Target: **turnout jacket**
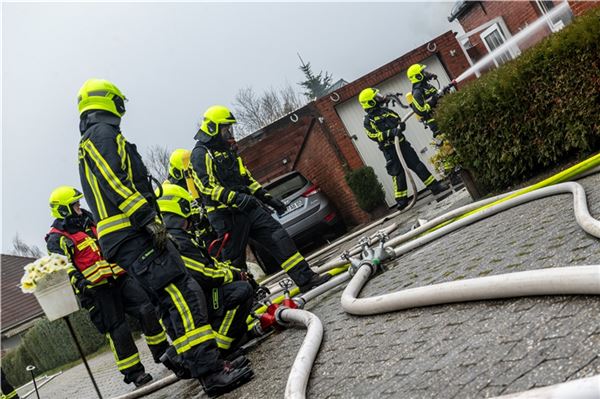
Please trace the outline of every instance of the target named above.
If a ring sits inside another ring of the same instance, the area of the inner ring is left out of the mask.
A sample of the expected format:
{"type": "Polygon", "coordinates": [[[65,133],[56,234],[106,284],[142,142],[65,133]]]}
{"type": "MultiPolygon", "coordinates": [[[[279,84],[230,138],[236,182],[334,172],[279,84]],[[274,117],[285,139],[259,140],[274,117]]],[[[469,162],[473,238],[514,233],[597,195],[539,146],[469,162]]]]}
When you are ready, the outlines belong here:
{"type": "Polygon", "coordinates": [[[99,248],[91,213],[82,209],[83,214],[78,217],[70,217],[63,219],[56,219],[52,224],[52,228],[45,238],[47,245],[48,252],[66,256],[72,265],[67,270],[72,286],[78,290],[87,279],[91,284],[87,287],[95,287],[106,283],[111,278],[115,278],[125,273],[123,269],[117,265],[108,263],[103,257],[99,248]]]}
{"type": "MultiPolygon", "coordinates": [[[[392,129],[397,128],[399,123],[401,122],[401,117],[395,112],[389,108],[376,106],[368,110],[364,118],[364,127],[369,138],[377,143],[378,143],[380,149],[393,145],[394,137],[392,129]]],[[[400,141],[404,140],[404,136],[400,136],[400,141]]]]}
{"type": "Polygon", "coordinates": [[[235,206],[234,201],[236,193],[241,192],[254,195],[263,187],[253,178],[235,149],[229,145],[221,142],[218,136],[205,144],[198,141],[191,154],[192,173],[195,184],[202,196],[207,212],[211,212],[217,209],[223,209],[235,206]]]}
{"type": "Polygon", "coordinates": [[[431,110],[436,106],[438,97],[438,90],[426,81],[424,80],[420,82],[414,83],[412,89],[413,100],[412,107],[416,114],[425,119],[426,123],[431,117],[431,110]]]}
{"type": "Polygon", "coordinates": [[[96,222],[99,241],[105,256],[110,259],[115,253],[121,243],[141,234],[143,227],[156,217],[156,199],[149,178],[149,174],[135,146],[125,140],[120,130],[120,118],[108,112],[102,111],[93,111],[82,114],[80,125],[81,139],[79,145],[79,171],[83,192],[96,222]]]}
{"type": "Polygon", "coordinates": [[[176,215],[165,216],[165,224],[169,233],[175,242],[182,259],[187,269],[203,288],[217,288],[234,281],[241,280],[240,270],[232,266],[227,262],[221,262],[211,257],[202,243],[191,233],[183,229],[184,219],[176,215]]]}

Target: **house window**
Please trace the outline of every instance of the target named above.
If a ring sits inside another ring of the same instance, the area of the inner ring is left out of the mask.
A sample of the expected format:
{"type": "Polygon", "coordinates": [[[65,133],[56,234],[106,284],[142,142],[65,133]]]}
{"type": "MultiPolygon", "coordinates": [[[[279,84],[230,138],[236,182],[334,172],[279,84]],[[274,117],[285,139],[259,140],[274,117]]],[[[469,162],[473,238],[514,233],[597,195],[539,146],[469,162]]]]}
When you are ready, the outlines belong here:
{"type": "Polygon", "coordinates": [[[554,1],[550,0],[537,0],[536,2],[544,17],[546,17],[548,25],[551,30],[555,32],[561,29],[567,24],[571,22],[572,16],[569,8],[568,12],[555,16],[551,18],[547,15],[556,5],[554,1]]]}
{"type": "MultiPolygon", "coordinates": [[[[506,42],[506,38],[501,27],[497,22],[481,33],[481,37],[486,48],[491,53],[506,42]]],[[[509,48],[504,51],[496,55],[494,55],[493,60],[497,67],[512,59],[518,54],[514,51],[509,48]]]]}

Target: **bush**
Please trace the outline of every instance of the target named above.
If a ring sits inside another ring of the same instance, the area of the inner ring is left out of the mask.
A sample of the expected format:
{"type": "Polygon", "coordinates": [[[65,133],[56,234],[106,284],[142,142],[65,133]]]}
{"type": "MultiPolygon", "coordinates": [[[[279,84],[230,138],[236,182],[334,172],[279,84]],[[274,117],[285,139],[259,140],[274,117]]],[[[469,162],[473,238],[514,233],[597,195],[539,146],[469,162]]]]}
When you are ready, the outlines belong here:
{"type": "MultiPolygon", "coordinates": [[[[8,352],[2,359],[2,367],[11,382],[15,387],[31,380],[31,374],[25,371],[25,367],[31,364],[36,367],[35,373],[37,375],[62,366],[70,362],[80,359],[80,356],[66,324],[62,319],[50,322],[44,317],[23,335],[22,341],[18,347],[8,352]]],[[[86,355],[93,353],[105,344],[105,338],[100,334],[93,325],[86,310],[81,310],[69,316],[79,343],[86,355]]]]}
{"type": "Polygon", "coordinates": [[[349,186],[353,192],[357,200],[359,207],[368,213],[384,203],[385,195],[382,185],[378,180],[372,167],[365,166],[355,170],[347,172],[345,178],[349,186]]]}
{"type": "Polygon", "coordinates": [[[481,77],[456,93],[447,96],[441,101],[436,114],[440,126],[460,155],[462,162],[488,190],[500,190],[529,178],[544,169],[565,161],[569,158],[586,156],[600,148],[600,114],[598,110],[600,97],[600,9],[596,9],[577,19],[570,25],[523,53],[520,57],[481,77]]]}

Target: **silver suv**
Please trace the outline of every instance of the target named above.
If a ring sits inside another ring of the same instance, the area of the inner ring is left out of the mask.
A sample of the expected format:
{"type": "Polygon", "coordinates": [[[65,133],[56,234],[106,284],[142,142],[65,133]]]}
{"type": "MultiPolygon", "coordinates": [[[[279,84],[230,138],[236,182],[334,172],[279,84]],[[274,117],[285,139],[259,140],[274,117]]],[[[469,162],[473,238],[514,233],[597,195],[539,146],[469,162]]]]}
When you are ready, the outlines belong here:
{"type": "MultiPolygon", "coordinates": [[[[333,205],[324,193],[315,185],[297,171],[294,171],[279,177],[263,186],[272,196],[281,200],[287,205],[287,209],[281,216],[273,212],[272,216],[283,225],[285,229],[299,247],[316,242],[321,242],[326,238],[343,234],[346,230],[344,223],[333,205]]],[[[274,261],[269,261],[270,256],[252,246],[258,260],[265,272],[270,273],[280,270],[279,265],[273,265],[274,261]]]]}

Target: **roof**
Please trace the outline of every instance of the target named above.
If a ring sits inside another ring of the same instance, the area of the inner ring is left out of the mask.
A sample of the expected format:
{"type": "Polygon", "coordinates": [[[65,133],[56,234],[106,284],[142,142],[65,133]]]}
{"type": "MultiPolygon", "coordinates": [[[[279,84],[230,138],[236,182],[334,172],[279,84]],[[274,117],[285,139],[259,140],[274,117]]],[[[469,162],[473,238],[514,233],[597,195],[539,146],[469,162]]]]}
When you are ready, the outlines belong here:
{"type": "Polygon", "coordinates": [[[1,318],[0,329],[3,335],[7,331],[15,328],[32,320],[45,314],[39,305],[34,295],[23,293],[19,286],[21,278],[24,272],[24,266],[36,260],[35,258],[9,255],[2,254],[0,258],[1,283],[1,318]]]}
{"type": "Polygon", "coordinates": [[[458,0],[460,1],[456,1],[451,11],[451,13],[449,17],[448,16],[448,21],[451,22],[457,18],[463,15],[474,5],[475,5],[476,1],[462,0],[458,0]]]}

